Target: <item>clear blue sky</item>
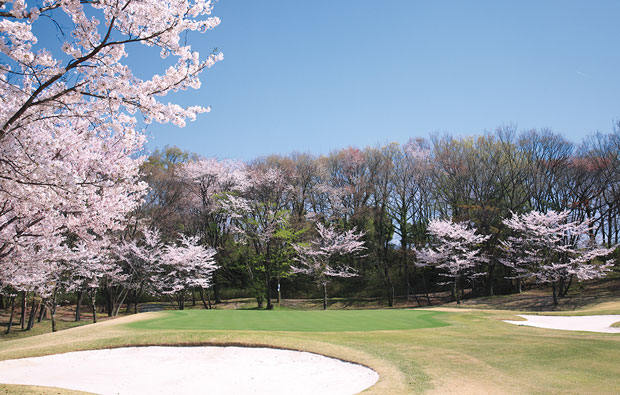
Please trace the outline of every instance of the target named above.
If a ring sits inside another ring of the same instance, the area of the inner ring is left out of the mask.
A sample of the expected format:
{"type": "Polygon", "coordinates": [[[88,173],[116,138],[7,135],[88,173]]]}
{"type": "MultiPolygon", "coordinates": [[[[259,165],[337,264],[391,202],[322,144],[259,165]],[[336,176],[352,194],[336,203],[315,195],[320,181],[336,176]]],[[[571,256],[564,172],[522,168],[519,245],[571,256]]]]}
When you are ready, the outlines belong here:
{"type": "Polygon", "coordinates": [[[620,1],[391,1],[332,0],[290,1],[219,0],[213,12],[223,21],[215,31],[191,37],[194,47],[206,54],[216,47],[224,53],[225,60],[202,74],[203,86],[199,91],[189,91],[173,98],[184,104],[212,105],[212,111],[181,130],[173,125],[150,125],[148,131],[151,136],[150,148],[175,145],[202,155],[246,159],[273,153],[285,154],[297,150],[320,154],[351,145],[360,147],[445,132],[458,136],[477,134],[504,124],[517,124],[519,129],[550,128],[575,141],[594,131],[609,132],[620,115],[620,1]]]}

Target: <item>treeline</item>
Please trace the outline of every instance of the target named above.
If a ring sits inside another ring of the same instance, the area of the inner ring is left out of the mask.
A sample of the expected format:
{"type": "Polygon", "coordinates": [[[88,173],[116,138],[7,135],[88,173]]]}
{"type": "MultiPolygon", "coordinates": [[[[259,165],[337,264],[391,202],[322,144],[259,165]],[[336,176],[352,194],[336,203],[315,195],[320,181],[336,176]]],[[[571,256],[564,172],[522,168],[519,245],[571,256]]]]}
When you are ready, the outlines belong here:
{"type": "Polygon", "coordinates": [[[272,307],[272,298],[317,296],[322,292],[310,279],[291,270],[298,258],[292,246],[309,242],[316,237],[315,222],[329,224],[342,231],[354,229],[363,233],[366,250],[362,257],[342,257],[338,259],[356,270],[357,277],[331,281],[331,296],[384,296],[391,307],[396,296],[415,298],[419,304],[430,303],[428,292],[445,289],[442,270],[436,267],[420,265],[416,252],[432,244],[427,225],[434,219],[447,218],[465,225],[488,237],[479,247],[486,259],[475,267],[475,282],[463,277],[461,288],[470,287],[472,295],[490,295],[517,292],[533,283],[526,278],[516,278],[511,268],[501,262],[506,256],[504,243],[514,233],[503,221],[513,215],[530,212],[570,212],[566,221],[589,222],[589,239],[601,245],[611,246],[618,243],[620,228],[618,221],[620,185],[620,133],[594,134],[577,145],[548,130],[517,133],[512,127],[503,127],[476,137],[457,138],[444,136],[429,140],[413,139],[403,145],[396,143],[362,149],[350,147],[319,156],[306,153],[267,156],[245,163],[200,158],[194,154],[171,147],[153,153],[141,169],[151,189],[137,217],[148,221],[148,227],[161,229],[163,240],[174,240],[181,233],[198,238],[204,246],[216,250],[217,269],[211,283],[216,303],[226,296],[255,296],[259,306],[272,307]]]}

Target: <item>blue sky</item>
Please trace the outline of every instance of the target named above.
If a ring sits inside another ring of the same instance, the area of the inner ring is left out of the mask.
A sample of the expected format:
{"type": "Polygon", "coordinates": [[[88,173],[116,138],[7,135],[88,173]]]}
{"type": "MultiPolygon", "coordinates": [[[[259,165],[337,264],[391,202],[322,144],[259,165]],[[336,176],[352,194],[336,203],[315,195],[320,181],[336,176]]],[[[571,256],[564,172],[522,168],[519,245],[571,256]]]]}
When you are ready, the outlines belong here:
{"type": "Polygon", "coordinates": [[[620,23],[620,1],[367,1],[355,0],[279,1],[219,0],[213,12],[223,21],[215,31],[189,37],[196,48],[206,55],[215,47],[224,52],[224,60],[202,74],[203,88],[174,96],[174,100],[186,104],[210,105],[213,111],[182,129],[169,125],[149,125],[150,148],[174,145],[207,156],[250,159],[263,155],[304,151],[320,154],[351,145],[360,147],[445,132],[458,136],[478,134],[505,124],[516,124],[520,129],[549,128],[575,141],[594,131],[609,132],[620,115],[620,23]]]}

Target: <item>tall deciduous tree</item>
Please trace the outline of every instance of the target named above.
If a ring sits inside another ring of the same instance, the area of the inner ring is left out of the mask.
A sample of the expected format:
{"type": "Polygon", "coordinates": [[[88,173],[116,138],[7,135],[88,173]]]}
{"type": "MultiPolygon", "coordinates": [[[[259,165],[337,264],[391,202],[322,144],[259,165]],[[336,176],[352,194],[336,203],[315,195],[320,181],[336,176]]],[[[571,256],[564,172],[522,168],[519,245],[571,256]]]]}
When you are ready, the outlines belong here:
{"type": "Polygon", "coordinates": [[[208,248],[208,249],[201,245],[197,237],[189,237],[182,235],[177,244],[169,245],[165,247],[164,252],[155,269],[155,273],[152,277],[151,280],[156,291],[164,295],[174,296],[179,309],[183,311],[186,292],[195,288],[205,289],[210,286],[213,271],[218,268],[213,258],[216,252],[214,249],[208,248]]]}
{"type": "Polygon", "coordinates": [[[510,256],[502,262],[514,270],[519,277],[532,277],[539,283],[550,283],[552,286],[554,307],[558,304],[558,296],[565,296],[575,276],[579,281],[602,277],[609,271],[612,262],[599,263],[593,262],[595,258],[610,254],[616,248],[602,248],[594,246],[590,237],[590,224],[588,220],[582,221],[569,221],[570,211],[559,212],[551,211],[544,213],[532,211],[523,215],[513,214],[512,218],[503,220],[505,224],[515,232],[515,236],[510,237],[504,244],[510,256]]]}
{"type": "Polygon", "coordinates": [[[358,274],[352,267],[341,261],[337,261],[337,258],[349,255],[353,256],[365,250],[362,232],[357,234],[355,229],[343,232],[339,231],[332,226],[327,227],[318,222],[316,225],[317,234],[317,238],[311,241],[309,245],[305,245],[297,244],[293,246],[298,256],[296,260],[299,263],[292,268],[294,272],[308,275],[313,277],[315,281],[323,287],[323,309],[327,309],[327,285],[331,277],[352,277],[358,274]]]}
{"type": "Polygon", "coordinates": [[[418,259],[424,264],[433,265],[446,271],[442,274],[450,278],[457,303],[460,304],[460,295],[462,279],[466,278],[470,279],[480,274],[475,271],[476,267],[486,259],[481,255],[479,246],[490,237],[476,234],[475,230],[467,227],[465,223],[455,223],[450,220],[444,220],[436,219],[429,222],[428,231],[433,240],[432,246],[417,251],[418,259]]]}
{"type": "MultiPolygon", "coordinates": [[[[3,268],[19,261],[17,255],[26,250],[31,237],[61,237],[68,232],[91,240],[111,229],[119,229],[125,215],[138,207],[146,186],[137,178],[141,160],[137,155],[146,138],[138,130],[138,112],[145,122],[173,123],[180,126],[209,109],[197,106],[186,108],[159,99],[171,92],[200,86],[199,73],[223,58],[221,54],[214,53],[202,58],[185,43],[185,32],[210,30],[219,24],[219,18],[211,17],[212,3],[206,0],[177,1],[173,0],[61,0],[0,2],[0,145],[0,258],[3,268]],[[140,79],[125,61],[134,44],[156,48],[171,64],[161,75],[140,79]],[[42,25],[52,20],[61,31],[57,45],[53,47],[54,40],[42,25]],[[46,40],[39,40],[38,32],[45,32],[46,40]]],[[[57,239],[51,244],[60,245],[57,239]]]]}

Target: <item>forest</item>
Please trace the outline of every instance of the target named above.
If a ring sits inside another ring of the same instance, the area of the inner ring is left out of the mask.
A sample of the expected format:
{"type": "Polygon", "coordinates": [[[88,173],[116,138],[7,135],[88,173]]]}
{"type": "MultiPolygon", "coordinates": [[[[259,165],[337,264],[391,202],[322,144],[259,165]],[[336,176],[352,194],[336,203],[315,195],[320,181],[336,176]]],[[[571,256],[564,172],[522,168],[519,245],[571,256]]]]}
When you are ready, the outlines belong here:
{"type": "Polygon", "coordinates": [[[84,303],[116,316],[123,304],[128,312],[142,300],[161,300],[183,310],[186,301],[200,299],[206,309],[230,297],[255,297],[258,308],[270,309],[283,298],[323,298],[324,309],[328,298],[383,298],[390,308],[397,297],[412,300],[419,306],[432,304],[429,294],[445,291],[459,303],[463,297],[515,293],[540,284],[551,284],[555,304],[578,281],[602,277],[617,268],[618,219],[620,184],[620,133],[594,134],[577,146],[549,130],[518,132],[512,127],[505,127],[478,136],[457,138],[446,135],[429,140],[412,139],[405,144],[394,143],[361,149],[350,147],[319,156],[306,153],[267,156],[246,162],[201,157],[173,146],[157,150],[143,160],[137,182],[146,191],[139,205],[126,216],[122,227],[93,238],[88,245],[68,232],[61,242],[72,254],[20,277],[4,278],[5,303],[31,301],[30,323],[47,308],[53,311],[62,293],[77,303],[76,320],[84,303]]]}

